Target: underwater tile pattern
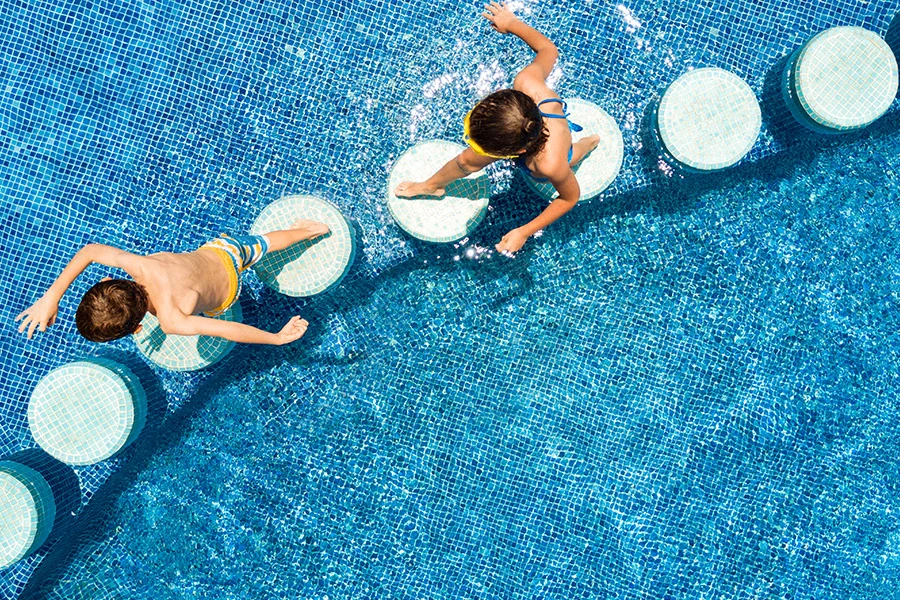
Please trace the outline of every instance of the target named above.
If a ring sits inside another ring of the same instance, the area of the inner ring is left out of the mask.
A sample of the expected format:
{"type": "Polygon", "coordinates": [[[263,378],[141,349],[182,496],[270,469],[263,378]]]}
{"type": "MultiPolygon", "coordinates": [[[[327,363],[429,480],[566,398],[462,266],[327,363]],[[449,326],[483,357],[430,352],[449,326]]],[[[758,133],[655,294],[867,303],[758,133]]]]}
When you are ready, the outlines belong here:
{"type": "Polygon", "coordinates": [[[352,230],[346,219],[333,204],[313,196],[294,195],[282,198],[267,206],[251,226],[250,233],[257,235],[289,228],[300,218],[325,223],[330,231],[326,236],[298,243],[287,249],[267,254],[253,269],[263,282],[277,292],[296,297],[306,297],[321,293],[338,284],[349,270],[355,254],[355,244],[352,230]]]}
{"type": "Polygon", "coordinates": [[[114,370],[102,362],[94,360],[73,362],[53,370],[40,381],[32,393],[28,408],[28,420],[31,433],[38,445],[51,456],[67,464],[80,466],[89,465],[105,460],[118,452],[139,433],[146,410],[146,398],[140,389],[130,386],[122,376],[114,370]]]}
{"type": "MultiPolygon", "coordinates": [[[[334,311],[310,310],[309,345],[243,353],[209,389],[191,401],[191,417],[166,430],[166,442],[109,510],[114,518],[81,548],[47,598],[71,598],[78,589],[130,597],[307,598],[555,598],[603,597],[895,599],[897,558],[887,552],[900,530],[900,488],[897,484],[899,374],[891,367],[900,355],[900,296],[895,277],[900,229],[900,137],[895,130],[827,149],[809,143],[792,158],[701,177],[653,192],[578,207],[578,222],[546,232],[532,252],[510,261],[457,262],[440,247],[423,263],[383,275],[378,286],[352,286],[334,311]]],[[[282,313],[267,306],[263,322],[282,313]]]]}
{"type": "Polygon", "coordinates": [[[660,138],[666,149],[678,162],[695,169],[705,171],[719,170],[733,165],[746,156],[758,138],[761,126],[761,111],[755,95],[748,85],[737,76],[720,68],[701,68],[685,73],[669,86],[662,95],[657,115],[660,138]]]}
{"type": "Polygon", "coordinates": [[[521,41],[495,32],[480,18],[481,2],[197,1],[0,2],[0,220],[0,313],[0,457],[35,446],[27,424],[27,400],[40,379],[59,365],[112,350],[141,360],[131,338],[100,347],[80,339],[73,324],[80,294],[112,270],[92,265],[62,300],[57,324],[28,342],[14,330],[13,317],[37,299],[82,244],[100,241],[138,253],[191,250],[223,231],[245,231],[268,204],[290,193],[331,200],[358,231],[358,257],[333,293],[289,299],[248,276],[242,299],[246,322],[269,329],[300,313],[312,323],[303,341],[281,348],[242,347],[208,370],[175,373],[153,365],[169,406],[158,439],[142,433],[152,458],[126,463],[144,444],[103,463],[74,470],[86,508],[71,510],[85,537],[55,540],[0,573],[0,597],[103,598],[352,598],[791,597],[804,600],[889,599],[897,596],[897,345],[897,111],[847,139],[803,138],[775,86],[788,55],[829,26],[861,26],[884,36],[897,12],[896,2],[830,0],[783,3],[744,0],[520,1],[515,10],[558,44],[561,57],[550,81],[561,97],[581,97],[606,109],[623,131],[622,171],[598,200],[578,206],[510,261],[489,251],[503,234],[536,215],[545,203],[508,164],[488,169],[492,199],[481,225],[456,244],[429,245],[405,234],[385,207],[386,183],[399,155],[423,140],[461,141],[463,117],[480,97],[511,82],[529,58],[521,41]],[[705,67],[725,68],[749,83],[763,109],[762,130],[744,165],[696,179],[665,168],[646,135],[649,110],[679,74],[705,67]]]}
{"type": "Polygon", "coordinates": [[[865,126],[883,115],[894,101],[898,88],[898,66],[893,51],[879,35],[860,27],[835,27],[816,35],[806,43],[797,58],[793,73],[796,93],[802,107],[811,118],[821,125],[836,130],[848,130],[865,126]]]}
{"type": "MultiPolygon", "coordinates": [[[[156,317],[148,312],[142,321],[143,330],[131,336],[137,349],[152,363],[164,369],[175,371],[192,371],[206,368],[219,362],[235,347],[235,343],[223,338],[197,335],[190,336],[168,335],[163,332],[156,317]]],[[[242,311],[239,298],[222,314],[214,318],[224,320],[242,322],[242,311]]]]}
{"type": "MultiPolygon", "coordinates": [[[[571,122],[581,125],[583,129],[578,132],[572,132],[572,143],[595,133],[601,137],[597,147],[573,169],[581,189],[580,201],[590,200],[598,196],[613,182],[620,171],[624,154],[624,142],[618,125],[608,113],[598,106],[585,100],[575,98],[566,100],[571,122]]],[[[555,198],[558,194],[550,182],[537,181],[532,177],[524,178],[534,190],[546,198],[555,198]]]]}
{"type": "Polygon", "coordinates": [[[421,240],[438,243],[452,242],[465,237],[481,223],[487,212],[490,194],[490,185],[487,175],[483,172],[474,173],[447,185],[443,197],[419,197],[405,198],[395,196],[394,189],[404,181],[420,182],[425,180],[464,150],[465,146],[451,142],[441,141],[427,141],[419,143],[405,151],[394,164],[387,182],[387,206],[392,216],[399,226],[410,235],[421,240]]]}
{"type": "Polygon", "coordinates": [[[38,548],[43,544],[49,534],[53,524],[56,510],[52,493],[48,484],[38,472],[26,466],[10,461],[0,461],[0,567],[8,567],[38,548]]]}

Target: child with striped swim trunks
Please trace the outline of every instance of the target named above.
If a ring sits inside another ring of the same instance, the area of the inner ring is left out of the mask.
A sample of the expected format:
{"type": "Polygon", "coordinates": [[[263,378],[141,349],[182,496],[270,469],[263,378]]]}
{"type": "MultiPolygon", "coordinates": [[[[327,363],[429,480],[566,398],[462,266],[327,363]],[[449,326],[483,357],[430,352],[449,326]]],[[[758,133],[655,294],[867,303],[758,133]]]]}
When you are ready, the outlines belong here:
{"type": "Polygon", "coordinates": [[[557,48],[547,37],[518,19],[505,4],[492,2],[486,6],[483,15],[500,34],[511,33],[524,41],[535,53],[534,60],[516,75],[512,89],[499,90],[482,99],[464,118],[464,141],[470,146],[424,182],[402,182],[393,190],[397,197],[444,196],[446,184],[475,172],[500,159],[514,160],[530,177],[553,184],[559,196],[537,216],[527,223],[508,232],[495,247],[498,251],[508,254],[518,252],[529,238],[571,210],[580,198],[581,192],[572,168],[599,144],[599,135],[591,135],[573,143],[571,132],[582,129],[569,121],[566,104],[545,82],[558,58],[557,48]]]}
{"type": "Polygon", "coordinates": [[[86,291],[76,312],[76,324],[80,333],[89,340],[99,342],[114,340],[140,331],[142,320],[148,311],[157,317],[162,331],[167,334],[216,336],[237,342],[282,345],[299,339],[307,330],[308,322],[296,315],[277,333],[270,333],[245,324],[209,318],[224,313],[237,299],[240,292],[240,273],[258,262],[269,252],[283,249],[301,241],[314,239],[330,232],[325,224],[307,220],[294,222],[292,229],[271,232],[260,236],[223,236],[205,244],[193,252],[181,253],[164,252],[142,256],[103,244],[88,244],[78,251],[54,283],[40,299],[15,318],[21,321],[19,332],[27,331],[30,340],[36,328],[43,332],[55,322],[60,300],[73,281],[93,262],[124,270],[133,279],[104,279],[86,291]]]}

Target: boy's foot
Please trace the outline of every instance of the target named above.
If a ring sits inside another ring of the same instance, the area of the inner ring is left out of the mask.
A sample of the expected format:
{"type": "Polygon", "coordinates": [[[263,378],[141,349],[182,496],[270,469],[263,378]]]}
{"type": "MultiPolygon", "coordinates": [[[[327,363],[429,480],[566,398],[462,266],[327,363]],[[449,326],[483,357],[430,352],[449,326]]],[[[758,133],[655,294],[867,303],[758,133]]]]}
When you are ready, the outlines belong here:
{"type": "Polygon", "coordinates": [[[415,182],[407,181],[401,183],[394,189],[394,193],[397,197],[406,198],[418,196],[435,196],[439,197],[445,194],[444,188],[435,188],[423,182],[415,182]]]}
{"type": "Polygon", "coordinates": [[[311,220],[299,219],[292,224],[292,229],[304,231],[307,235],[304,239],[312,239],[329,233],[330,229],[326,224],[311,220]]]}
{"type": "Polygon", "coordinates": [[[598,146],[600,139],[600,135],[594,134],[577,141],[573,145],[573,159],[571,165],[573,167],[579,163],[592,151],[598,146]]]}

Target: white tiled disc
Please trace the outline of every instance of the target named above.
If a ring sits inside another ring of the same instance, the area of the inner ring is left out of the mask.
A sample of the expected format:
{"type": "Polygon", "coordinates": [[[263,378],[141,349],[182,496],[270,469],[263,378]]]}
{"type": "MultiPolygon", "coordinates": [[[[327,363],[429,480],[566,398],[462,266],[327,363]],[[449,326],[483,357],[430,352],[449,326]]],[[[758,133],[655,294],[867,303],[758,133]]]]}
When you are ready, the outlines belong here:
{"type": "Polygon", "coordinates": [[[658,109],[658,125],[660,138],[666,150],[679,162],[688,167],[703,171],[711,171],[726,168],[736,163],[748,153],[758,137],[761,126],[761,111],[755,95],[748,85],[736,75],[719,68],[702,68],[686,72],[671,84],[664,93],[658,109]]]}
{"type": "MultiPolygon", "coordinates": [[[[157,318],[148,313],[141,323],[143,327],[139,333],[133,334],[133,339],[139,350],[147,359],[162,368],[175,371],[191,371],[201,369],[216,363],[224,357],[235,346],[234,342],[217,337],[193,335],[189,336],[169,335],[162,332],[157,318]]],[[[231,321],[241,322],[242,314],[239,300],[235,302],[225,313],[214,318],[231,321]]]]}
{"type": "Polygon", "coordinates": [[[816,35],[806,43],[797,58],[794,70],[794,84],[798,100],[805,111],[813,120],[826,127],[838,130],[856,129],[871,123],[886,112],[895,98],[898,87],[898,65],[890,47],[879,35],[860,27],[834,27],[816,35]]]}
{"type": "Polygon", "coordinates": [[[301,219],[317,221],[328,225],[330,232],[324,236],[298,243],[284,250],[269,253],[253,267],[260,279],[271,288],[280,293],[296,297],[308,297],[325,291],[340,282],[349,269],[355,254],[355,245],[350,225],[337,207],[322,199],[313,196],[293,195],[282,198],[266,206],[250,228],[252,234],[259,235],[279,230],[290,229],[295,222],[301,219]]]}
{"type": "MultiPolygon", "coordinates": [[[[582,132],[572,132],[572,143],[593,134],[598,134],[600,139],[597,147],[573,169],[581,191],[580,201],[595,198],[612,183],[620,171],[624,154],[624,146],[622,134],[615,120],[605,111],[597,105],[582,99],[567,99],[567,104],[570,115],[570,121],[582,126],[582,132]]],[[[551,183],[535,181],[533,177],[525,175],[526,181],[539,193],[547,198],[554,198],[559,195],[551,183]]]]}
{"type": "Polygon", "coordinates": [[[51,490],[45,479],[36,471],[21,464],[10,461],[1,461],[0,466],[0,568],[8,567],[40,547],[46,539],[52,528],[56,511],[55,504],[51,490]]]}
{"type": "Polygon", "coordinates": [[[87,465],[96,463],[111,457],[134,440],[143,426],[146,415],[146,397],[136,377],[123,366],[100,358],[70,363],[53,370],[41,380],[32,392],[27,414],[30,430],[35,440],[42,449],[55,458],[70,465],[87,465]]]}
{"type": "Polygon", "coordinates": [[[443,243],[459,240],[469,234],[483,219],[487,211],[490,192],[489,180],[483,170],[446,185],[444,197],[398,198],[393,191],[399,183],[406,181],[423,182],[465,149],[462,145],[445,141],[429,141],[419,143],[402,154],[394,165],[389,178],[387,194],[387,206],[396,223],[411,236],[425,241],[443,243]]]}

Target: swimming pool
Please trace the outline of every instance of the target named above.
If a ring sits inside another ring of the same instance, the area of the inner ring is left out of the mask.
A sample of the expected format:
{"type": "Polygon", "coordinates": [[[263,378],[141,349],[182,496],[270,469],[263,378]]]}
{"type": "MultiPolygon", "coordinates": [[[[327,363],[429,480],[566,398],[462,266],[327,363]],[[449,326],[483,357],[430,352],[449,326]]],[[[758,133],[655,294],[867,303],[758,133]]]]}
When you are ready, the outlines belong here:
{"type": "MultiPolygon", "coordinates": [[[[887,2],[800,4],[525,2],[521,10],[561,47],[559,91],[603,105],[623,127],[627,152],[622,174],[603,199],[581,206],[511,262],[480,252],[540,202],[508,168],[492,171],[495,193],[486,222],[461,247],[424,245],[405,239],[384,210],[384,183],[394,158],[418,139],[458,139],[463,114],[478,96],[507,81],[525,57],[520,42],[488,33],[475,8],[454,3],[295,3],[288,5],[69,2],[63,7],[2,2],[4,97],[0,104],[3,187],[3,317],[8,324],[82,242],[101,240],[141,252],[188,249],[222,231],[244,231],[266,204],[287,193],[315,193],[336,203],[359,227],[360,257],[339,290],[310,300],[287,300],[248,278],[243,303],[247,322],[268,326],[297,311],[314,324],[306,339],[289,348],[243,349],[207,373],[158,373],[157,417],[167,419],[123,458],[76,471],[86,508],[70,527],[78,532],[0,574],[0,597],[17,597],[26,588],[46,597],[370,598],[699,597],[892,598],[898,569],[897,406],[900,157],[896,110],[864,135],[827,139],[799,135],[766,99],[766,83],[781,57],[825,26],[853,23],[885,34],[896,8],[887,2]],[[727,67],[744,78],[763,100],[763,134],[746,166],[702,179],[667,177],[644,150],[641,126],[649,101],[689,66],[727,67]]],[[[56,329],[28,344],[8,326],[2,335],[0,455],[33,447],[25,420],[27,397],[37,380],[55,366],[99,350],[77,338],[71,318],[89,278],[74,287],[56,329]]],[[[127,340],[116,351],[135,354],[127,340]]]]}

